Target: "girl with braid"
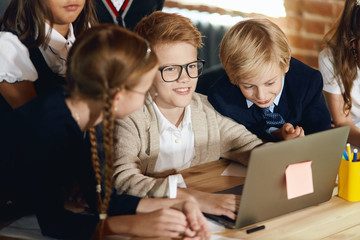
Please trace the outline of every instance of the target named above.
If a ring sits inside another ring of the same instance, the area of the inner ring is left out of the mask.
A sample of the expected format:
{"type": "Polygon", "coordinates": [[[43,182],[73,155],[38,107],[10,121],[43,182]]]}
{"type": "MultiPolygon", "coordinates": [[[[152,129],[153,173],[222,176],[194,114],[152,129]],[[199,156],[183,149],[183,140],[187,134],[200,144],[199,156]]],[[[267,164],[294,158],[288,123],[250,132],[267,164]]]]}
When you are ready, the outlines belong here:
{"type": "MultiPolygon", "coordinates": [[[[93,0],[46,0],[42,1],[38,0],[9,0],[7,8],[0,22],[0,119],[7,113],[21,106],[36,96],[43,95],[62,87],[65,83],[66,59],[69,51],[74,42],[77,35],[97,23],[94,7],[93,0]]],[[[6,199],[4,195],[0,195],[0,211],[5,214],[0,214],[0,220],[5,215],[17,215],[22,206],[13,199],[6,199]]]]}
{"type": "Polygon", "coordinates": [[[195,202],[175,199],[143,199],[128,195],[117,195],[113,189],[113,183],[114,141],[114,120],[124,118],[143,105],[146,93],[150,87],[158,67],[156,56],[144,39],[133,32],[112,24],[105,24],[94,27],[80,35],[69,53],[67,69],[67,93],[58,91],[46,96],[38,97],[7,115],[2,121],[0,126],[8,126],[1,129],[0,148],[2,157],[0,169],[6,169],[11,173],[16,173],[1,181],[12,182],[12,189],[22,192],[35,212],[42,232],[46,236],[62,239],[101,239],[103,235],[128,234],[145,237],[174,237],[185,236],[185,239],[209,239],[210,235],[206,221],[195,202]],[[103,149],[104,157],[99,159],[97,135],[93,127],[102,123],[103,149]],[[68,195],[75,188],[80,190],[83,201],[77,205],[67,203],[68,195]]]}

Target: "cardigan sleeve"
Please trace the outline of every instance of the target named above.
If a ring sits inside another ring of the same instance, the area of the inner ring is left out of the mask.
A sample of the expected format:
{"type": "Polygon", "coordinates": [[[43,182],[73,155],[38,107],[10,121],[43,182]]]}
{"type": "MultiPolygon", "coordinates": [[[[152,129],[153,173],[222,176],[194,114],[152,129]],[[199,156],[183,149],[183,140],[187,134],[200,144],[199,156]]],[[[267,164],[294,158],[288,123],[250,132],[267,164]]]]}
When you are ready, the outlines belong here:
{"type": "Polygon", "coordinates": [[[152,143],[150,143],[151,134],[147,128],[147,122],[148,120],[143,113],[143,109],[141,109],[125,119],[116,121],[115,126],[115,134],[119,139],[115,146],[114,180],[116,189],[118,194],[128,194],[141,197],[168,197],[168,182],[167,178],[156,178],[145,175],[149,164],[155,164],[159,149],[152,143]],[[153,146],[155,149],[155,154],[150,153],[153,146]]]}
{"type": "MultiPolygon", "coordinates": [[[[237,123],[231,119],[223,116],[219,116],[218,121],[219,121],[219,125],[221,140],[221,157],[237,161],[237,160],[243,162],[244,158],[248,156],[243,153],[250,151],[254,148],[264,143],[263,141],[244,127],[243,125],[237,123]]],[[[247,159],[244,160],[247,161],[247,159]]]]}
{"type": "MultiPolygon", "coordinates": [[[[222,115],[214,109],[212,105],[208,102],[205,96],[198,94],[201,102],[202,107],[202,111],[205,112],[208,124],[209,140],[210,141],[216,144],[212,145],[212,149],[208,149],[208,151],[213,151],[216,146],[219,146],[220,156],[221,158],[225,158],[246,163],[247,159],[247,153],[255,147],[263,144],[263,141],[254,134],[247,130],[245,126],[236,122],[232,119],[228,117],[222,115]]],[[[216,152],[211,153],[214,155],[216,152]]]]}
{"type": "Polygon", "coordinates": [[[245,153],[251,150],[255,147],[263,144],[263,141],[254,134],[248,130],[245,126],[236,122],[232,119],[228,117],[224,116],[219,113],[208,103],[204,103],[204,106],[210,110],[207,111],[214,111],[215,116],[220,138],[220,157],[243,162],[244,158],[248,156],[245,153]]]}

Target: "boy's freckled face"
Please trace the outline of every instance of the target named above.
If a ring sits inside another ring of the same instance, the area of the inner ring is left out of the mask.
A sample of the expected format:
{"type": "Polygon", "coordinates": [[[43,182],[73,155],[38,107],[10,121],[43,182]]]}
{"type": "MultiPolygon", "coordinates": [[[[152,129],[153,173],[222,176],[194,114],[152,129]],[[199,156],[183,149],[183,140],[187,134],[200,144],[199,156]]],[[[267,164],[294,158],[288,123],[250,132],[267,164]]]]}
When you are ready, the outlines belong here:
{"type": "MultiPolygon", "coordinates": [[[[157,105],[160,109],[163,108],[170,109],[179,108],[183,108],[190,104],[194,92],[196,87],[197,82],[198,78],[190,78],[187,73],[185,69],[183,69],[180,77],[177,81],[169,82],[164,82],[161,76],[161,72],[159,70],[156,74],[152,90],[151,89],[152,95],[156,92],[158,95],[155,101],[157,105]]],[[[189,63],[197,60],[197,48],[189,43],[181,42],[172,42],[174,43],[160,44],[155,46],[154,50],[158,57],[160,67],[172,65],[181,65],[189,63]]]]}
{"type": "Polygon", "coordinates": [[[280,92],[282,87],[282,77],[285,73],[279,68],[271,68],[269,71],[260,73],[260,74],[252,78],[240,80],[238,85],[241,91],[246,98],[261,108],[269,107],[273,102],[277,96],[280,92]]]}

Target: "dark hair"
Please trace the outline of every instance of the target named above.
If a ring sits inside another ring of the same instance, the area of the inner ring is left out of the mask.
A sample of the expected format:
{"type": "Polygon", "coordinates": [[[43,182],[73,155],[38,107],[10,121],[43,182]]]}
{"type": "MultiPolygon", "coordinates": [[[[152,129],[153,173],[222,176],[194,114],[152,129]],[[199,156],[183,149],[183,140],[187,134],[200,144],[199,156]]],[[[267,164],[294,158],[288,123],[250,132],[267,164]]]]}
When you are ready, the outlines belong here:
{"type": "MultiPolygon", "coordinates": [[[[0,22],[1,30],[4,31],[9,31],[15,33],[24,44],[28,47],[37,47],[41,45],[47,45],[49,40],[49,36],[45,31],[45,19],[48,19],[52,25],[54,19],[49,7],[47,0],[11,0],[0,22]]],[[[89,28],[97,23],[97,19],[93,0],[86,0],[84,7],[80,14],[73,24],[74,28],[74,34],[77,35],[84,30],[89,28]]]]}
{"type": "MultiPolygon", "coordinates": [[[[98,210],[99,214],[106,214],[112,191],[112,183],[114,156],[114,126],[113,101],[116,93],[122,88],[131,89],[139,84],[141,80],[140,76],[149,71],[156,66],[157,62],[156,55],[150,50],[149,45],[146,40],[131,31],[113,24],[100,24],[82,33],[75,42],[69,53],[67,67],[68,92],[70,95],[76,95],[84,99],[99,101],[103,102],[103,144],[105,157],[104,198],[100,198],[102,193],[98,192],[98,210]]],[[[97,141],[94,128],[90,128],[90,135],[92,158],[93,165],[98,186],[101,186],[102,177],[100,171],[100,167],[99,158],[97,150],[97,141]]],[[[96,238],[101,239],[104,221],[101,218],[96,231],[96,238]]]]}
{"type": "Polygon", "coordinates": [[[353,86],[353,83],[357,76],[357,68],[359,65],[359,51],[360,29],[360,6],[358,5],[356,0],[346,0],[344,8],[339,18],[335,24],[325,36],[324,41],[326,45],[331,51],[333,58],[334,77],[338,82],[340,86],[344,85],[344,91],[342,94],[344,101],[343,111],[348,115],[352,107],[351,90],[353,86]]]}

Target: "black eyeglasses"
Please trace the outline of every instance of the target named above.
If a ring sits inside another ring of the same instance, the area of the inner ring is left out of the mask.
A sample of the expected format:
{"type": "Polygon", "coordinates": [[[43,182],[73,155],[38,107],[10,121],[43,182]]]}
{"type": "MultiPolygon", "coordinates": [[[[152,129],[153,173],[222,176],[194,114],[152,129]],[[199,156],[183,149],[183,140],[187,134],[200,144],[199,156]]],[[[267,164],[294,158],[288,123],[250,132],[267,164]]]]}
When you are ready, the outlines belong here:
{"type": "Polygon", "coordinates": [[[185,69],[187,73],[190,78],[196,78],[200,76],[203,72],[205,61],[200,59],[199,60],[182,65],[172,65],[161,67],[159,68],[163,81],[168,82],[172,82],[177,81],[180,77],[182,73],[182,70],[185,69]]]}

